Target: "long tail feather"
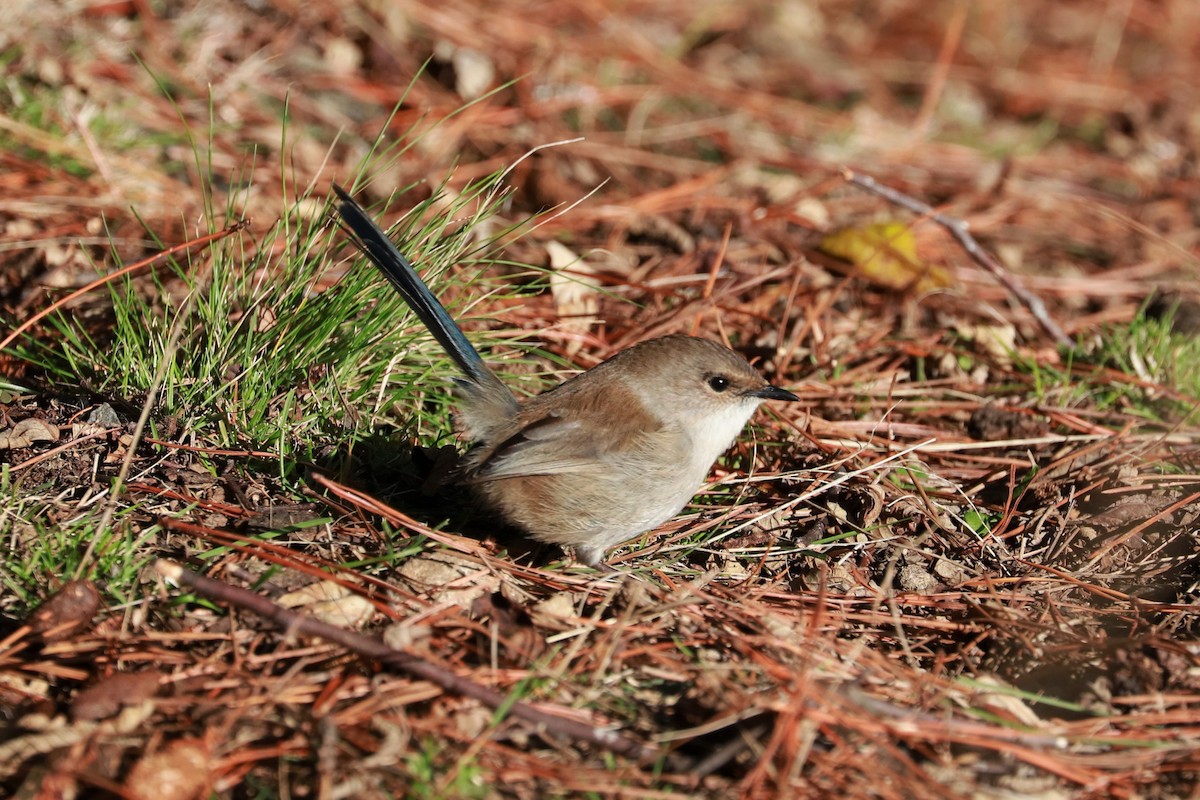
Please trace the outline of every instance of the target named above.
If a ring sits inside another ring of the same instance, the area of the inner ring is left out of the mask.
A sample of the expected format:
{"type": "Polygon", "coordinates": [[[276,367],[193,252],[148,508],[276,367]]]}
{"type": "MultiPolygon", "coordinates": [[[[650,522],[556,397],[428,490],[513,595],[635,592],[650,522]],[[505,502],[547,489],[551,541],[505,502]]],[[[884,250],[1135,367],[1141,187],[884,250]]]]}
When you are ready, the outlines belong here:
{"type": "Polygon", "coordinates": [[[388,279],[467,377],[477,385],[498,384],[498,380],[449,314],[425,284],[409,261],[399,251],[387,236],[345,190],[336,184],[332,187],[340,200],[338,212],[356,239],[355,244],[388,279]]]}

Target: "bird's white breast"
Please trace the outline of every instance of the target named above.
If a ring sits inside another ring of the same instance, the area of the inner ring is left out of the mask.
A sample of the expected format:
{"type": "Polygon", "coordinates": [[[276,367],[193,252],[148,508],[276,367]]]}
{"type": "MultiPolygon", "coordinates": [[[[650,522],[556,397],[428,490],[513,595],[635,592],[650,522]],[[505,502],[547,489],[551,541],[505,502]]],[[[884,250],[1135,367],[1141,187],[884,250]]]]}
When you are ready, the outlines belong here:
{"type": "Polygon", "coordinates": [[[690,466],[694,472],[702,473],[699,480],[703,480],[716,459],[729,448],[750,419],[760,402],[748,399],[743,401],[729,404],[723,407],[695,414],[680,421],[692,439],[692,461],[690,466]]]}

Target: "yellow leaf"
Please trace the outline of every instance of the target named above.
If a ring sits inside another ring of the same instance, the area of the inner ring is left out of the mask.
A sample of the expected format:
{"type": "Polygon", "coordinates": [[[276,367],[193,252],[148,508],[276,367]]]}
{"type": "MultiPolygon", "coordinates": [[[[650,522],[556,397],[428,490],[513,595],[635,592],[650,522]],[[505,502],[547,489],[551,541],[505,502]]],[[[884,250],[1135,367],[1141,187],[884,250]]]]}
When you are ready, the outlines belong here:
{"type": "Polygon", "coordinates": [[[821,252],[850,263],[866,278],[876,284],[898,290],[914,290],[922,292],[951,285],[948,273],[939,266],[923,263],[917,255],[915,238],[907,225],[897,222],[887,222],[858,227],[846,228],[826,236],[818,246],[821,252]]]}

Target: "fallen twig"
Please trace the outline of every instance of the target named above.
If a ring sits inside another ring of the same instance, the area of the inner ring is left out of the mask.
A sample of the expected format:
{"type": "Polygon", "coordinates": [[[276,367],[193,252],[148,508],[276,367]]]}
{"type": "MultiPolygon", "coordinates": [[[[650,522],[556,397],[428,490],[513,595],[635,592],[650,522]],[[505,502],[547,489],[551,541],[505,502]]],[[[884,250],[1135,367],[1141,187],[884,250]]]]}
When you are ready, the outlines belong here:
{"type": "Polygon", "coordinates": [[[316,636],[339,644],[359,654],[431,682],[449,692],[474,699],[493,709],[505,708],[506,713],[542,727],[548,731],[577,740],[585,741],[613,752],[640,761],[651,761],[658,757],[658,751],[650,746],[605,728],[552,714],[511,698],[500,692],[459,676],[423,658],[390,648],[379,641],[352,631],[327,624],[282,607],[262,595],[190,572],[174,562],[158,559],[154,566],[160,574],[205,596],[243,608],[272,621],[289,632],[316,636]]]}
{"type": "Polygon", "coordinates": [[[1051,318],[1041,299],[1031,292],[991,254],[981,247],[968,230],[968,225],[965,221],[941,214],[925,203],[899,191],[881,184],[871,177],[859,174],[847,168],[843,168],[842,173],[845,180],[882,197],[899,206],[930,219],[942,226],[956,239],[972,259],[990,273],[1014,296],[1024,305],[1047,333],[1063,346],[1073,349],[1074,343],[1051,318]]]}

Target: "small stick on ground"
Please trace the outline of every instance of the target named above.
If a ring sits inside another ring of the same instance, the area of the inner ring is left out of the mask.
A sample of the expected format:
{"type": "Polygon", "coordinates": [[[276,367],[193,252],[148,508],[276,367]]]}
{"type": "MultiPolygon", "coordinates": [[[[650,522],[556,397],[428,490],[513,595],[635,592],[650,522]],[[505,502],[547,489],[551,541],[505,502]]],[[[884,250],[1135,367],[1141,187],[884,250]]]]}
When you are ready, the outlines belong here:
{"type": "Polygon", "coordinates": [[[361,655],[431,682],[449,692],[475,699],[492,709],[504,708],[507,713],[562,736],[586,742],[641,762],[653,761],[660,754],[652,747],[612,731],[537,709],[497,691],[459,676],[420,657],[390,648],[379,641],[355,632],[327,624],[282,607],[262,595],[190,572],[174,562],[158,559],[154,566],[160,574],[209,598],[240,607],[272,621],[288,632],[316,636],[339,644],[361,655]]]}
{"type": "Polygon", "coordinates": [[[1069,348],[1074,348],[1074,342],[1051,318],[1041,299],[1030,291],[992,255],[980,246],[968,230],[968,225],[965,221],[941,214],[925,203],[899,191],[881,184],[871,177],[859,174],[847,168],[843,168],[842,175],[846,181],[878,195],[899,206],[930,219],[942,226],[956,239],[972,259],[995,277],[1017,300],[1023,304],[1046,332],[1059,344],[1069,348]]]}

